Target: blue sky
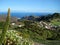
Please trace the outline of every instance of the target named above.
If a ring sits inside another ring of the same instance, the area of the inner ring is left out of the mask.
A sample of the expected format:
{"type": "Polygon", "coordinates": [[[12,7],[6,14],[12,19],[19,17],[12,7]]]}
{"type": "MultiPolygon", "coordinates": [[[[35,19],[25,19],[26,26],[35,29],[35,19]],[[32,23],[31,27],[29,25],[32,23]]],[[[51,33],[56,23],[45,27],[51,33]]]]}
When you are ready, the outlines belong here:
{"type": "Polygon", "coordinates": [[[0,12],[6,12],[8,8],[10,8],[12,12],[60,12],[60,0],[0,0],[0,12]]]}

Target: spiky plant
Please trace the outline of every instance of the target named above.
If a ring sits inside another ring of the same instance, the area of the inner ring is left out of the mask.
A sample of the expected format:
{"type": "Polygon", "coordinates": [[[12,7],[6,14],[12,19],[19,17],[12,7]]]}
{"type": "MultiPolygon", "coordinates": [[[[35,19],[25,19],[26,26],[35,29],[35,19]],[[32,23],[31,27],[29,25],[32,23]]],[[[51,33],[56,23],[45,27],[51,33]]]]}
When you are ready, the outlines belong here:
{"type": "Polygon", "coordinates": [[[4,42],[7,30],[8,30],[10,22],[10,9],[9,7],[7,16],[6,21],[3,28],[0,40],[0,45],[2,45],[3,41],[4,42]]]}

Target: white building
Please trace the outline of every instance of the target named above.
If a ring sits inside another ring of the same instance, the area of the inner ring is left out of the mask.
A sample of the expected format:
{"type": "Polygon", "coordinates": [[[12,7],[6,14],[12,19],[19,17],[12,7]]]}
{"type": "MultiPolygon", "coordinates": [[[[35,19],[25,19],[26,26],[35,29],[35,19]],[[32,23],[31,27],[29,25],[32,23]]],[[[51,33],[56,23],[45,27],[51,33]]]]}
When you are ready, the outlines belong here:
{"type": "Polygon", "coordinates": [[[10,24],[13,25],[15,25],[15,23],[10,24]]]}

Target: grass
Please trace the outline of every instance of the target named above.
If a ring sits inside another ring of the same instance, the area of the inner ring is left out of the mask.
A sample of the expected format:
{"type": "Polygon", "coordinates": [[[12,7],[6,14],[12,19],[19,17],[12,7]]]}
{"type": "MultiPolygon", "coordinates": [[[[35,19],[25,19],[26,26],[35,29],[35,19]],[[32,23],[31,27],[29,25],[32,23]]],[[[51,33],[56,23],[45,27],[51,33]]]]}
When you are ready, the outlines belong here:
{"type": "Polygon", "coordinates": [[[60,21],[57,21],[57,19],[55,19],[51,21],[52,26],[53,25],[57,25],[56,26],[60,25],[60,21]]]}

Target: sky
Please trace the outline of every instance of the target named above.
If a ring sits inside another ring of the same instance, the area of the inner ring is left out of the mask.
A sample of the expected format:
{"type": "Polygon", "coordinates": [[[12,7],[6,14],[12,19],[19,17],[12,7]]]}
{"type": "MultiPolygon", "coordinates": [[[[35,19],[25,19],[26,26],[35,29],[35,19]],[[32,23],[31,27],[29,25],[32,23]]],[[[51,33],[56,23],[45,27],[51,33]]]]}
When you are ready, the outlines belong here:
{"type": "Polygon", "coordinates": [[[9,7],[11,10],[11,12],[59,12],[60,14],[60,0],[0,0],[0,12],[6,12],[8,9],[9,7]]]}

